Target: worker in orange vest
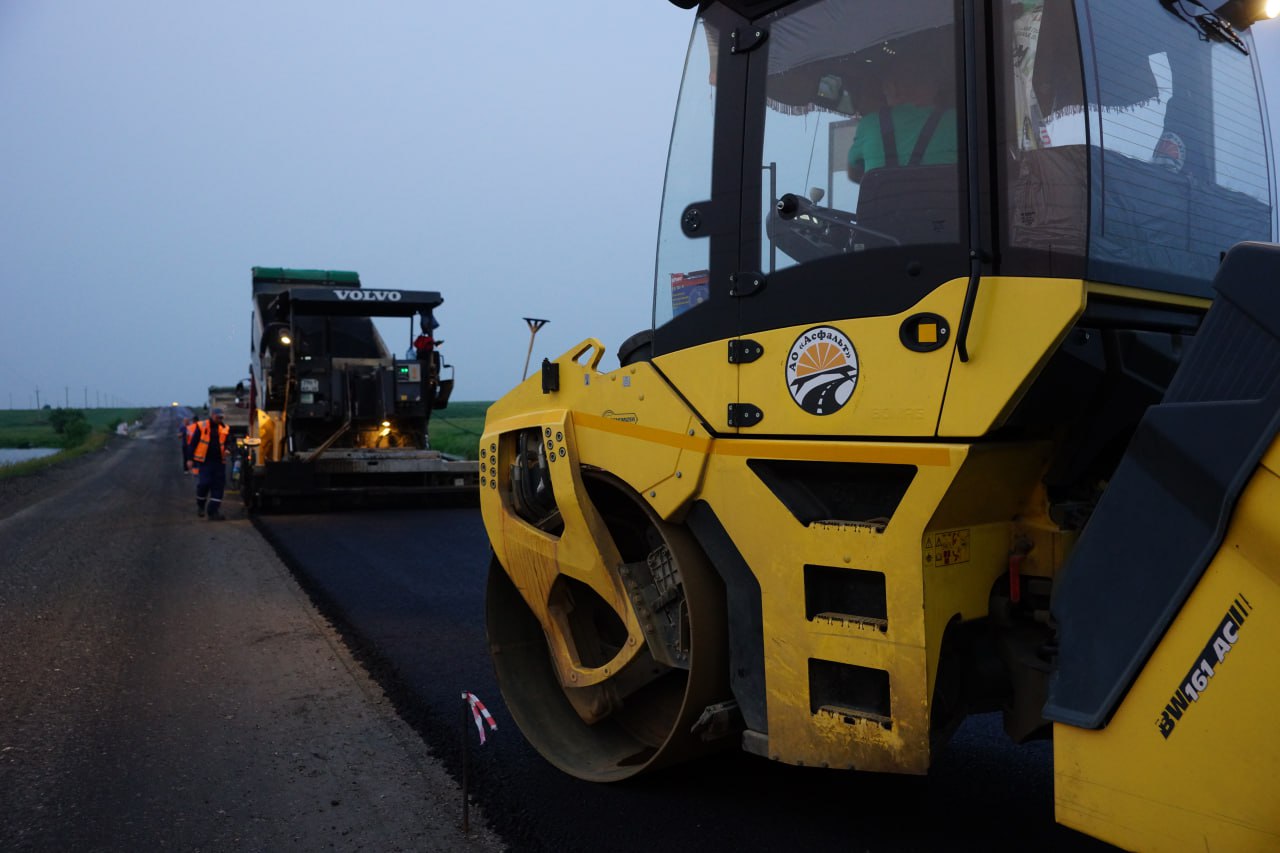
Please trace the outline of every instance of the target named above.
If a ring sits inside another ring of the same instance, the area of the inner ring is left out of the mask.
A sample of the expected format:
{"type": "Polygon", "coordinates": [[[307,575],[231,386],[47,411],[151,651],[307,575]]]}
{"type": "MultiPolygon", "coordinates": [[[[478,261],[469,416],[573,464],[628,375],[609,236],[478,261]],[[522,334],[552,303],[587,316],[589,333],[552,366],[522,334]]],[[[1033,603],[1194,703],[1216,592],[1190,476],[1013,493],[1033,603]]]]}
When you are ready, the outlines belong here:
{"type": "Polygon", "coordinates": [[[210,520],[223,520],[221,509],[226,477],[226,465],[230,458],[228,447],[229,429],[223,422],[223,412],[221,408],[212,408],[208,419],[197,422],[189,445],[191,458],[199,470],[196,489],[197,514],[200,518],[206,516],[206,500],[208,505],[207,515],[210,520]]]}
{"type": "Polygon", "coordinates": [[[183,468],[183,474],[187,473],[189,462],[187,455],[188,440],[187,429],[190,423],[190,419],[185,416],[179,426],[178,433],[179,441],[182,454],[183,468]]]}
{"type": "Polygon", "coordinates": [[[191,450],[197,426],[197,419],[193,413],[191,417],[184,419],[184,423],[180,431],[180,436],[182,440],[184,473],[194,475],[198,474],[198,469],[194,464],[191,457],[191,450]]]}

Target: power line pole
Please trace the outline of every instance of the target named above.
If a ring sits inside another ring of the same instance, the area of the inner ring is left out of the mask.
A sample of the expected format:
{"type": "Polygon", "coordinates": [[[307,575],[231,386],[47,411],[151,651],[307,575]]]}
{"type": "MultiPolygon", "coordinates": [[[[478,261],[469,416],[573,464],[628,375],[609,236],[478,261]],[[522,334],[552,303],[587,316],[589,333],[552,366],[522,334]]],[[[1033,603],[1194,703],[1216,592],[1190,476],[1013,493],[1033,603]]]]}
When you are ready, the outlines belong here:
{"type": "Polygon", "coordinates": [[[40,404],[39,389],[37,385],[35,389],[36,405],[36,409],[40,409],[40,404]]]}

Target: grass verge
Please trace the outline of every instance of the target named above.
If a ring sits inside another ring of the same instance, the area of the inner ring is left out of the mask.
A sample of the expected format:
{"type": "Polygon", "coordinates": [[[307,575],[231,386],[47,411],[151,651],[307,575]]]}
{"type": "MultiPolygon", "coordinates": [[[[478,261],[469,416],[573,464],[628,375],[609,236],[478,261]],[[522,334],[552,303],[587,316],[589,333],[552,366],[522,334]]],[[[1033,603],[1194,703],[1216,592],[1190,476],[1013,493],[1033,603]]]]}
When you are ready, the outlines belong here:
{"type": "Polygon", "coordinates": [[[140,419],[145,410],[137,408],[107,408],[68,410],[44,408],[32,410],[14,410],[0,411],[0,448],[62,448],[57,452],[41,458],[0,466],[0,479],[24,476],[48,467],[79,457],[103,447],[109,435],[119,422],[140,419]],[[59,417],[68,413],[83,416],[80,425],[84,439],[73,446],[65,446],[79,439],[81,435],[72,435],[70,428],[60,434],[55,424],[59,417]]]}
{"type": "Polygon", "coordinates": [[[429,425],[430,440],[432,449],[474,460],[478,459],[478,443],[482,433],[486,413],[491,402],[451,402],[447,408],[433,413],[429,425]]]}
{"type": "MultiPolygon", "coordinates": [[[[64,437],[55,428],[55,420],[62,409],[40,409],[36,410],[0,410],[0,448],[60,447],[64,442],[64,437]]],[[[142,417],[145,410],[137,408],[103,408],[93,409],[66,410],[83,415],[93,432],[109,432],[121,421],[133,421],[142,417]]]]}

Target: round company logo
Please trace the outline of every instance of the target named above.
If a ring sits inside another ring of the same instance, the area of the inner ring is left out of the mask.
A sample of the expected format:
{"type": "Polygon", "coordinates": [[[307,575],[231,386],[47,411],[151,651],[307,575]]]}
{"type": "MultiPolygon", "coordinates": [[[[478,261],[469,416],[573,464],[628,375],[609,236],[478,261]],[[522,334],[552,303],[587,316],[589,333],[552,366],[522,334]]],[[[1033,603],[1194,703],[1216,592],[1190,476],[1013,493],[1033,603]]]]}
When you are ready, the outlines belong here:
{"type": "Polygon", "coordinates": [[[837,412],[848,402],[857,384],[859,372],[857,353],[848,338],[838,329],[828,326],[818,326],[803,332],[794,343],[789,352],[785,368],[789,393],[801,408],[814,415],[828,415],[837,412]]]}

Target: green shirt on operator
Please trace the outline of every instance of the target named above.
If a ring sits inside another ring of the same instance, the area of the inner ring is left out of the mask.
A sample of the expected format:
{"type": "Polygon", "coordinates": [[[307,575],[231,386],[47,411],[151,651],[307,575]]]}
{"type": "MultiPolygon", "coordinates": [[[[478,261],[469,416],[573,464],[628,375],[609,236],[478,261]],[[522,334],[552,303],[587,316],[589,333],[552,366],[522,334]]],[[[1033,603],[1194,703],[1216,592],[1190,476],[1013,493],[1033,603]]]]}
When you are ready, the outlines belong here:
{"type": "MultiPolygon", "coordinates": [[[[849,177],[858,182],[866,172],[885,166],[886,161],[881,120],[884,111],[868,113],[861,118],[848,154],[849,177]]],[[[913,165],[912,156],[921,133],[936,108],[907,103],[891,107],[896,164],[913,165]]],[[[957,162],[957,138],[955,109],[947,108],[941,111],[919,161],[921,165],[949,164],[957,162]]]]}

